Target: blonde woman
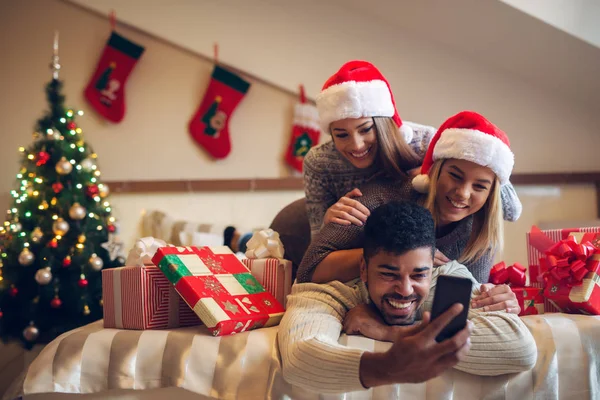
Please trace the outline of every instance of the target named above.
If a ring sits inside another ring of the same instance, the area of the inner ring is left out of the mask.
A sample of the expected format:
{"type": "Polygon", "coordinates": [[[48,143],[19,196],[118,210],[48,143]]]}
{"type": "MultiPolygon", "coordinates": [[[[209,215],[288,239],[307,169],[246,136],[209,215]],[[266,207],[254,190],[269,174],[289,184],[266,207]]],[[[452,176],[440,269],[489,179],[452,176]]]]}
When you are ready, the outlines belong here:
{"type": "MultiPolygon", "coordinates": [[[[387,80],[376,67],[366,61],[349,61],[324,84],[322,92],[317,96],[317,106],[323,130],[331,134],[331,141],[311,149],[304,161],[304,181],[308,216],[313,238],[327,222],[345,225],[355,224],[361,227],[370,213],[357,199],[362,195],[361,186],[380,173],[394,179],[405,179],[410,171],[419,167],[435,132],[433,127],[402,121],[396,109],[394,98],[387,80]]],[[[509,182],[501,188],[504,219],[511,221],[518,219],[522,206],[512,186],[509,182]]]]}
{"type": "MultiPolygon", "coordinates": [[[[423,204],[431,211],[436,223],[436,247],[445,257],[437,255],[435,262],[438,266],[450,260],[457,260],[466,266],[478,282],[488,282],[494,254],[502,248],[502,225],[501,188],[508,183],[515,159],[505,133],[479,114],[469,111],[464,111],[447,120],[440,128],[432,140],[421,169],[423,173],[412,180],[380,177],[363,187],[363,195],[357,199],[366,209],[371,210],[392,200],[412,200],[423,204]]],[[[362,257],[362,227],[353,224],[346,226],[333,223],[325,225],[319,234],[313,240],[298,270],[298,281],[323,283],[335,280],[348,281],[359,276],[359,268],[362,257]]]]}

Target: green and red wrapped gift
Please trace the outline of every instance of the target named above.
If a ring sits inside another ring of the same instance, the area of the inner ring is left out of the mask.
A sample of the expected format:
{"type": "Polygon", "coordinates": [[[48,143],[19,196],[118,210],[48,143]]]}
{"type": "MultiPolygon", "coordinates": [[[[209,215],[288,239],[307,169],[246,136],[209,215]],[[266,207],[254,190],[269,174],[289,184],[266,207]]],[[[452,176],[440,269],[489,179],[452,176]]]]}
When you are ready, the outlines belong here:
{"type": "Polygon", "coordinates": [[[517,298],[521,310],[518,316],[533,315],[544,314],[544,300],[543,293],[541,288],[531,287],[511,287],[517,298]]]}
{"type": "Polygon", "coordinates": [[[496,285],[505,284],[509,285],[516,296],[521,310],[518,316],[544,314],[544,300],[541,288],[526,286],[527,276],[525,267],[518,263],[508,266],[504,262],[500,262],[493,266],[490,275],[490,282],[496,285]]]}
{"type": "Polygon", "coordinates": [[[265,290],[244,265],[226,245],[216,247],[163,247],[158,249],[152,260],[161,270],[170,282],[175,285],[175,289],[215,336],[228,335],[266,326],[272,326],[278,324],[284,312],[283,306],[269,293],[265,290]]]}

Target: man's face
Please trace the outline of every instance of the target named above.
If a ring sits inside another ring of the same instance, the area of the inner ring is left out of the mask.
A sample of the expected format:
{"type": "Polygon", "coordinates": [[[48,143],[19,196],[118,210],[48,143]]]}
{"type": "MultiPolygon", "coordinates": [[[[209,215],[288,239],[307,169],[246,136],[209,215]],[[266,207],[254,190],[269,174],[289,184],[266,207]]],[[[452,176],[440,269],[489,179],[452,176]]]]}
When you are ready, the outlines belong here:
{"type": "Polygon", "coordinates": [[[367,265],[364,259],[361,265],[361,278],[367,285],[371,301],[377,308],[388,325],[409,325],[414,323],[418,310],[428,296],[433,265],[432,250],[429,246],[408,251],[401,255],[391,253],[381,250],[370,258],[367,265]]]}

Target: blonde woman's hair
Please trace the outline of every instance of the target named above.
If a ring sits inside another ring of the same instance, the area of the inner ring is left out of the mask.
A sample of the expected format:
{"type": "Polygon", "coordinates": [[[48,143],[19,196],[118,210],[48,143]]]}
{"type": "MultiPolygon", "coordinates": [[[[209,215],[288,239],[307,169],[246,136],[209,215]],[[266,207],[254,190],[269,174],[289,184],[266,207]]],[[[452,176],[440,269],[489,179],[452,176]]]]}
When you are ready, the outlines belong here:
{"type": "Polygon", "coordinates": [[[415,168],[421,164],[421,161],[417,155],[406,142],[398,127],[391,117],[374,117],[373,119],[375,124],[378,144],[378,161],[381,165],[384,171],[392,178],[405,178],[408,176],[406,172],[411,169],[415,168]]]}
{"type": "MultiPolygon", "coordinates": [[[[492,255],[502,250],[504,242],[503,225],[503,220],[500,191],[500,184],[497,176],[493,183],[488,197],[483,207],[478,211],[474,215],[472,231],[466,247],[463,251],[458,260],[460,263],[470,263],[476,261],[490,250],[492,255]]],[[[424,206],[431,211],[436,227],[439,222],[439,210],[435,200],[437,183],[445,160],[437,160],[432,166],[429,173],[430,179],[429,193],[424,206]]]]}

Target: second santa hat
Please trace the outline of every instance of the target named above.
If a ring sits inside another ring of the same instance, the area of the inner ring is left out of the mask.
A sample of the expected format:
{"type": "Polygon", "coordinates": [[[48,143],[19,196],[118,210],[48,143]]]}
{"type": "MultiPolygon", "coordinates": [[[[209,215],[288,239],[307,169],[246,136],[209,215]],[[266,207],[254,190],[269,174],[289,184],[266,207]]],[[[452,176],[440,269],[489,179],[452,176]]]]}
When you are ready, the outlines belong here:
{"type": "Polygon", "coordinates": [[[316,98],[316,103],[323,131],[328,133],[332,122],[348,118],[383,117],[389,117],[393,119],[407,143],[413,139],[413,129],[403,123],[397,111],[393,95],[389,83],[380,71],[371,63],[358,60],[347,62],[333,75],[325,83],[321,91],[316,98]]]}
{"type": "Polygon", "coordinates": [[[427,193],[429,189],[429,171],[435,161],[450,158],[466,160],[490,168],[497,176],[501,184],[508,183],[514,164],[514,155],[510,148],[510,143],[506,134],[480,114],[472,111],[463,111],[446,120],[438,130],[430,143],[421,168],[421,175],[416,176],[412,181],[414,189],[422,193],[427,193]]]}

